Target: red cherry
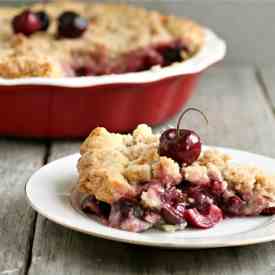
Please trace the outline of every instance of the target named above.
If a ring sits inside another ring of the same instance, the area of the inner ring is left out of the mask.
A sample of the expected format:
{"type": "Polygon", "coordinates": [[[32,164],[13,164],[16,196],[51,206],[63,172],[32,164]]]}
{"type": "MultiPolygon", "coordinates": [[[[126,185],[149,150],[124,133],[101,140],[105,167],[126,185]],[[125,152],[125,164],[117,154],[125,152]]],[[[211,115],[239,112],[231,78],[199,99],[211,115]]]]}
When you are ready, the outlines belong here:
{"type": "Polygon", "coordinates": [[[95,71],[92,65],[91,66],[87,65],[82,65],[84,66],[81,66],[75,69],[75,72],[76,76],[90,76],[95,75],[95,71]]]}
{"type": "Polygon", "coordinates": [[[189,108],[182,113],[178,121],[176,130],[174,127],[163,132],[160,138],[159,153],[161,156],[165,156],[169,157],[173,159],[184,166],[190,165],[199,158],[201,151],[201,142],[200,138],[198,134],[191,130],[185,129],[180,129],[180,123],[183,117],[188,111],[193,110],[198,112],[202,114],[207,123],[207,119],[205,116],[200,110],[193,108],[189,108]]]}
{"type": "Polygon", "coordinates": [[[168,204],[164,204],[161,211],[162,216],[167,223],[170,224],[177,225],[175,224],[180,224],[184,222],[184,206],[179,206],[176,208],[175,208],[168,204]]]}
{"type": "Polygon", "coordinates": [[[71,11],[66,11],[60,15],[58,19],[58,33],[59,37],[68,38],[77,38],[81,37],[88,27],[88,22],[86,19],[75,12],[71,11]]]}
{"type": "Polygon", "coordinates": [[[240,216],[244,215],[241,213],[243,212],[242,210],[245,204],[245,202],[239,197],[237,196],[233,196],[227,199],[227,200],[223,202],[223,206],[225,213],[231,216],[240,216]]]}
{"type": "Polygon", "coordinates": [[[38,11],[40,12],[36,12],[36,16],[39,18],[41,25],[41,31],[47,31],[49,27],[50,23],[50,19],[48,14],[44,11],[38,11]]]}
{"type": "Polygon", "coordinates": [[[39,17],[34,13],[29,10],[26,10],[21,13],[13,18],[12,22],[12,26],[14,31],[14,33],[22,33],[27,36],[28,36],[40,30],[42,26],[39,17]]]}
{"type": "Polygon", "coordinates": [[[274,215],[275,213],[275,207],[268,207],[270,208],[265,208],[261,213],[261,215],[268,215],[266,216],[270,215],[274,215]]]}
{"type": "Polygon", "coordinates": [[[214,206],[213,204],[209,206],[208,213],[204,215],[199,212],[196,208],[189,209],[184,212],[184,217],[189,224],[194,227],[199,228],[205,229],[210,228],[212,227],[223,219],[223,214],[221,209],[215,205],[214,206]]]}

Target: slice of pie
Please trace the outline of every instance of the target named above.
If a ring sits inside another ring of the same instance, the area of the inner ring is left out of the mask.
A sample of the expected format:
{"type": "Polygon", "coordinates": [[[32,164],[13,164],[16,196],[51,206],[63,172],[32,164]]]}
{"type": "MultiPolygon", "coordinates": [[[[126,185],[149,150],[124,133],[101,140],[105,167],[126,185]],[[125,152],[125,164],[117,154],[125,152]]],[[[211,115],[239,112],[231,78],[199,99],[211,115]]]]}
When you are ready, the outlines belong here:
{"type": "Polygon", "coordinates": [[[117,74],[148,70],[156,66],[165,67],[190,58],[200,50],[204,43],[204,32],[202,27],[190,20],[161,14],[155,11],[148,11],[144,9],[126,5],[116,4],[105,4],[58,1],[46,5],[37,4],[29,8],[22,9],[14,8],[1,8],[0,15],[1,32],[0,37],[0,77],[8,78],[31,77],[60,77],[117,74]]]}
{"type": "Polygon", "coordinates": [[[201,146],[199,138],[193,131],[172,129],[166,130],[161,136],[154,134],[149,126],[142,124],[137,127],[132,134],[125,135],[110,133],[104,128],[95,128],[81,146],[81,157],[78,162],[79,180],[75,190],[82,194],[81,207],[84,212],[98,217],[102,223],[112,227],[135,232],[141,232],[153,227],[168,231],[181,230],[186,227],[209,228],[220,222],[225,218],[264,215],[271,215],[275,213],[275,178],[266,174],[261,170],[255,167],[233,163],[228,155],[216,150],[209,150],[197,153],[201,146]],[[172,151],[177,145],[177,151],[172,151]],[[197,155],[195,161],[193,155],[197,155]],[[179,161],[180,157],[184,161],[179,161]]]}

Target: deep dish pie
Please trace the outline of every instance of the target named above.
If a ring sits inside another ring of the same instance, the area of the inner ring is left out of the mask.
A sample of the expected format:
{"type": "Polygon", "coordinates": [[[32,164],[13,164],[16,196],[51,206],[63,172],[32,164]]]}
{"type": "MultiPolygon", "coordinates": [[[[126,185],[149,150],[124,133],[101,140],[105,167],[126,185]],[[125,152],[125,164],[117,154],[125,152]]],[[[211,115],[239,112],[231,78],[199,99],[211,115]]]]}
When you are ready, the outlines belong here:
{"type": "Polygon", "coordinates": [[[168,129],[161,135],[154,134],[149,126],[142,124],[137,127],[132,134],[125,135],[110,133],[104,128],[99,127],[93,130],[89,136],[81,146],[81,157],[78,162],[79,180],[75,190],[84,196],[80,204],[83,211],[98,217],[102,223],[112,227],[135,232],[141,232],[153,227],[168,231],[181,230],[187,226],[198,228],[210,228],[227,217],[270,215],[275,214],[275,177],[268,175],[257,167],[233,163],[229,156],[217,150],[199,151],[201,143],[199,137],[192,131],[184,129],[168,129]],[[177,151],[173,160],[173,148],[184,150],[180,156],[177,151]],[[173,140],[182,144],[172,144],[173,140]],[[181,157],[184,162],[179,162],[181,157]]]}
{"type": "Polygon", "coordinates": [[[44,4],[37,4],[29,8],[20,9],[16,8],[1,8],[0,15],[1,30],[0,39],[0,77],[7,78],[32,77],[58,77],[115,74],[148,70],[156,66],[168,66],[177,62],[181,62],[191,57],[199,51],[204,43],[204,32],[202,27],[192,21],[171,16],[162,15],[155,11],[147,11],[141,8],[118,4],[83,3],[59,1],[55,3],[44,4]]]}

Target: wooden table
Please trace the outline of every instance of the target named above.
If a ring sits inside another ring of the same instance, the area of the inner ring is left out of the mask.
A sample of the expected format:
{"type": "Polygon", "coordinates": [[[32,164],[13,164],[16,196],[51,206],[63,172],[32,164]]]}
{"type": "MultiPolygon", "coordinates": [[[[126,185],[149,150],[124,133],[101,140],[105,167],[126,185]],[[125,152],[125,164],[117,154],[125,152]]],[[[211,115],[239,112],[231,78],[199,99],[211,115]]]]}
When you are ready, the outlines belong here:
{"type": "MultiPolygon", "coordinates": [[[[28,274],[33,275],[46,274],[57,275],[96,274],[154,274],[158,275],[167,274],[220,274],[224,275],[241,274],[251,274],[270,275],[275,274],[275,242],[244,247],[211,249],[207,250],[188,250],[176,251],[145,247],[140,247],[96,238],[66,229],[36,214],[29,206],[24,197],[24,185],[32,173],[44,164],[62,156],[77,152],[80,142],[62,141],[38,141],[0,138],[0,275],[28,274]]],[[[207,128],[195,113],[186,117],[183,124],[187,127],[193,127],[199,132],[205,143],[218,145],[229,146],[275,157],[275,120],[273,110],[275,103],[275,68],[231,67],[222,67],[218,66],[210,70],[203,76],[196,93],[188,105],[198,107],[206,113],[211,123],[207,128]]],[[[175,119],[167,124],[175,124],[175,119]]]]}

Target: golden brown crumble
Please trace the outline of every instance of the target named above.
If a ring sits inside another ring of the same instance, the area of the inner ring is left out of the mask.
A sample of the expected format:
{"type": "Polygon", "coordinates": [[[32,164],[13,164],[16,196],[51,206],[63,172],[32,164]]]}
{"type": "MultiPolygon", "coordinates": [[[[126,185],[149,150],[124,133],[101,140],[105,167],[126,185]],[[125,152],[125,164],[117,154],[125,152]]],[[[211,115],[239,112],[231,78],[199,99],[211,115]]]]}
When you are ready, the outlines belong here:
{"type": "Polygon", "coordinates": [[[132,7],[127,5],[115,4],[78,3],[73,2],[61,3],[57,2],[45,5],[37,4],[32,7],[33,10],[46,10],[49,14],[52,22],[48,31],[34,33],[30,37],[26,37],[20,34],[14,34],[11,27],[12,18],[22,10],[15,8],[1,8],[0,15],[1,32],[0,37],[0,48],[1,52],[0,67],[0,76],[7,78],[13,78],[31,76],[43,76],[47,77],[70,76],[71,73],[68,65],[77,62],[81,62],[81,57],[97,55],[103,52],[110,64],[123,54],[158,43],[163,43],[178,39],[187,45],[191,56],[197,52],[203,45],[204,37],[203,29],[195,23],[187,19],[182,19],[172,16],[165,16],[153,11],[147,11],[141,8],[132,7]],[[89,19],[89,27],[82,37],[75,39],[56,39],[57,19],[62,11],[73,10],[89,19]],[[74,56],[78,56],[77,60],[74,56]]]}

